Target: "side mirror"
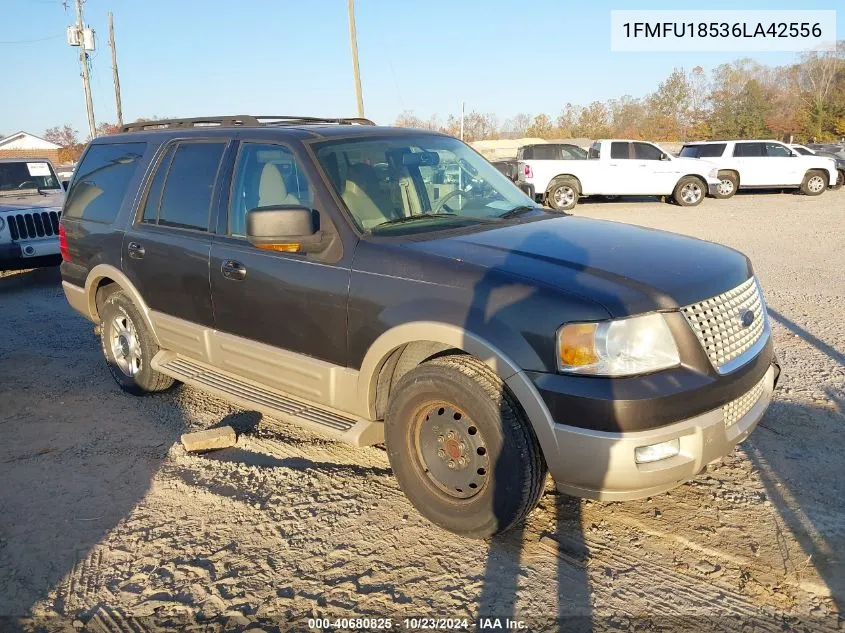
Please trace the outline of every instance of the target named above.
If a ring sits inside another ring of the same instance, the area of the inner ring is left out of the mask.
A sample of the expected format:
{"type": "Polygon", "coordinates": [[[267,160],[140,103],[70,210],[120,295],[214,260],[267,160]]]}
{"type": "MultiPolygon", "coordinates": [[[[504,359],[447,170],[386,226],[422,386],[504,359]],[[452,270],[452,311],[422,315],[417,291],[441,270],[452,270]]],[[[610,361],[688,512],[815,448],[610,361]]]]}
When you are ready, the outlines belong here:
{"type": "Polygon", "coordinates": [[[69,182],[70,181],[64,180],[66,181],[61,181],[61,185],[62,189],[66,191],[68,190],[69,182]]]}
{"type": "Polygon", "coordinates": [[[314,212],[309,208],[291,205],[280,205],[255,208],[246,213],[246,232],[248,241],[258,248],[283,252],[304,253],[323,251],[329,244],[330,240],[326,239],[323,233],[315,230],[314,212]]]}
{"type": "Polygon", "coordinates": [[[669,160],[669,156],[664,152],[665,153],[661,153],[660,158],[661,161],[669,160]]]}

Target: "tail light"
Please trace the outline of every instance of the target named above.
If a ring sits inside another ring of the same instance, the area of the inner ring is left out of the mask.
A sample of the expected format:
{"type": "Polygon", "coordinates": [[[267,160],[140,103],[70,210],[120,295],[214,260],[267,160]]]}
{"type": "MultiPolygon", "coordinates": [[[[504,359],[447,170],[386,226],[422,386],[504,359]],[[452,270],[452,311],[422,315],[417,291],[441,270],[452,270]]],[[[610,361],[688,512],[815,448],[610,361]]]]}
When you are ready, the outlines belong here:
{"type": "Polygon", "coordinates": [[[523,175],[527,178],[532,178],[533,176],[533,171],[530,165],[531,164],[524,164],[523,169],[523,175]]]}
{"type": "Polygon", "coordinates": [[[59,228],[59,242],[60,250],[63,261],[70,262],[71,260],[68,249],[67,243],[66,232],[63,223],[60,223],[59,228]]]}

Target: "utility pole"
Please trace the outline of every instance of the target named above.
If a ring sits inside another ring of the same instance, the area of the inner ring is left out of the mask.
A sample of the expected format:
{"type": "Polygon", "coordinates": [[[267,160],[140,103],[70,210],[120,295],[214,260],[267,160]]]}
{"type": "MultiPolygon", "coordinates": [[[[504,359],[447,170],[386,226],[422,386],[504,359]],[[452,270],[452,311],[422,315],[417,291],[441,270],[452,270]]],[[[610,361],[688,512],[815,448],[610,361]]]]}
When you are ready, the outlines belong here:
{"type": "Polygon", "coordinates": [[[354,9],[354,0],[348,0],[348,10],[349,22],[350,42],[355,86],[357,103],[357,117],[364,118],[364,111],[358,58],[357,36],[356,31],[354,9]]]}
{"type": "Polygon", "coordinates": [[[116,56],[116,50],[114,36],[113,14],[109,11],[108,15],[109,23],[109,45],[111,49],[114,88],[115,92],[117,120],[118,126],[122,127],[123,123],[121,97],[119,77],[116,56]]]}
{"type": "Polygon", "coordinates": [[[92,99],[87,53],[84,40],[84,25],[82,9],[82,4],[83,0],[75,0],[76,16],[77,16],[76,27],[79,40],[79,57],[82,75],[84,93],[85,95],[90,135],[92,139],[96,137],[96,127],[92,99]]]}

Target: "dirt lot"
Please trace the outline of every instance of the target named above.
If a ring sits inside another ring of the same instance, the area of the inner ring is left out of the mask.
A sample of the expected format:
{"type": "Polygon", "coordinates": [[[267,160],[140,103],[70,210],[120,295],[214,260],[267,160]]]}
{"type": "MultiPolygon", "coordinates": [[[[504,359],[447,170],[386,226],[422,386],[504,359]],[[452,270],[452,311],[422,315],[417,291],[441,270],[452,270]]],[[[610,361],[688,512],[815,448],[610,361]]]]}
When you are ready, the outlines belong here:
{"type": "Polygon", "coordinates": [[[469,629],[486,628],[478,616],[518,619],[530,630],[704,630],[842,630],[845,611],[845,316],[845,192],[829,192],[817,199],[788,194],[742,195],[728,201],[708,200],[692,211],[653,201],[582,204],[575,213],[676,231],[727,244],[750,254],[764,288],[784,373],[777,396],[760,427],[731,457],[675,491],[639,502],[605,504],[574,500],[549,491],[524,528],[489,543],[463,540],[432,527],[416,513],[397,488],[383,450],[351,448],[227,404],[188,387],[140,399],[120,393],[109,376],[90,325],[72,313],[61,294],[55,269],[22,273],[0,278],[0,616],[3,627],[139,631],[186,624],[202,629],[304,630],[309,617],[389,616],[398,629],[406,616],[467,618],[469,629]],[[230,422],[243,433],[236,447],[204,456],[188,456],[177,442],[180,432],[230,422]]]}

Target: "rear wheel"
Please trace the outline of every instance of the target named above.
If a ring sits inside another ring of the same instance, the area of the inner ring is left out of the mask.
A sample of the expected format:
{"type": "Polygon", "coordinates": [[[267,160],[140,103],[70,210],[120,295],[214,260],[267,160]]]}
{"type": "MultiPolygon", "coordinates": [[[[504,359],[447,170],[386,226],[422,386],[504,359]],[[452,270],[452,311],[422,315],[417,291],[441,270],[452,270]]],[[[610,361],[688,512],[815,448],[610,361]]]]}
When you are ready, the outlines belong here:
{"type": "Polygon", "coordinates": [[[721,199],[731,198],[737,192],[739,181],[738,176],[732,172],[720,172],[718,176],[720,182],[716,190],[715,197],[721,199]]]}
{"type": "Polygon", "coordinates": [[[806,174],[800,187],[802,193],[809,196],[816,196],[822,194],[825,190],[828,184],[826,175],[822,172],[818,170],[809,170],[806,174]]]}
{"type": "Polygon", "coordinates": [[[422,515],[446,530],[473,538],[484,538],[503,531],[521,522],[540,500],[547,468],[534,433],[515,399],[495,373],[486,365],[473,357],[461,355],[442,357],[424,363],[404,375],[392,392],[386,417],[386,443],[390,462],[401,488],[422,515]]]}
{"type": "Polygon", "coordinates": [[[696,206],[701,203],[705,196],[705,188],[704,184],[700,179],[693,176],[685,176],[678,181],[673,193],[673,198],[676,203],[681,206],[688,207],[696,206]]]}
{"type": "Polygon", "coordinates": [[[554,209],[558,211],[566,211],[576,207],[580,193],[579,183],[575,177],[565,176],[554,179],[551,183],[547,192],[547,200],[549,205],[554,209]]]}
{"type": "Polygon", "coordinates": [[[159,350],[140,313],[129,297],[119,290],[110,293],[103,301],[100,313],[102,323],[100,332],[102,348],[109,369],[114,379],[123,390],[136,395],[165,390],[174,384],[173,379],[152,369],[150,362],[159,350]]]}

